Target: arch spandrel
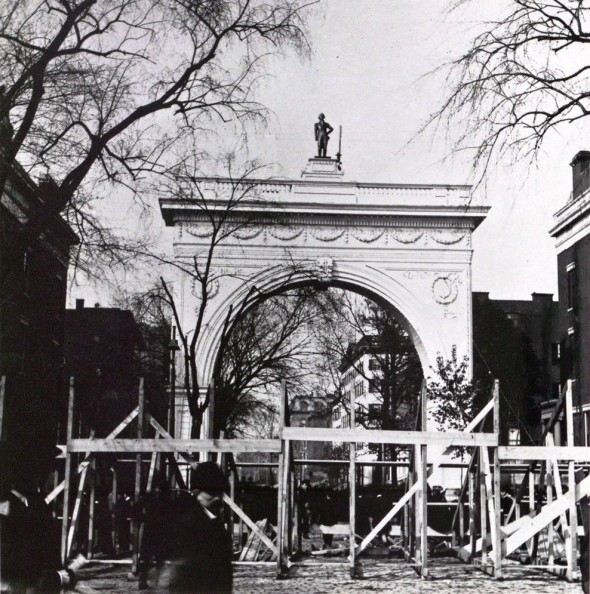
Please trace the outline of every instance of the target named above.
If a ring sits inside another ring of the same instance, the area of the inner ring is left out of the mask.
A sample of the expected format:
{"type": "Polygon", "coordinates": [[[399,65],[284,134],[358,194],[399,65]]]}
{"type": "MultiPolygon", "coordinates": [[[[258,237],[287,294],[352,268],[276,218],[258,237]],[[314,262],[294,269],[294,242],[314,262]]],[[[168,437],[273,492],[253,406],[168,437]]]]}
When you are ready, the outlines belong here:
{"type": "MultiPolygon", "coordinates": [[[[223,288],[211,302],[206,327],[198,346],[197,359],[200,363],[201,381],[207,383],[212,376],[224,326],[230,310],[237,311],[253,286],[263,295],[281,292],[294,286],[314,284],[319,278],[317,270],[327,259],[332,263],[329,277],[323,278],[323,282],[331,286],[346,288],[391,305],[398,314],[399,321],[412,338],[425,372],[433,366],[438,355],[449,356],[454,345],[460,353],[469,354],[467,347],[470,336],[470,325],[466,325],[460,334],[455,323],[457,313],[449,317],[450,308],[437,303],[431,296],[431,288],[438,278],[446,278],[449,273],[444,271],[392,271],[379,270],[372,266],[337,261],[327,257],[320,257],[317,262],[311,262],[308,267],[303,263],[295,263],[294,270],[284,266],[276,266],[260,271],[251,271],[247,283],[231,277],[222,282],[223,288]],[[430,288],[430,293],[424,290],[424,285],[430,288]]],[[[453,309],[458,309],[461,305],[455,298],[453,309]]]]}

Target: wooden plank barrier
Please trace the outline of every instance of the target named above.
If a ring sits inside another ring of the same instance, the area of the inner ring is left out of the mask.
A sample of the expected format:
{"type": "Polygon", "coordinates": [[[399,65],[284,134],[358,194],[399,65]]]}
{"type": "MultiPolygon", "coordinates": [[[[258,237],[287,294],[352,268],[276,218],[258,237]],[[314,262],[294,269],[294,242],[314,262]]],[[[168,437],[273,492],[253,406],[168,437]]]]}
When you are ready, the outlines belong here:
{"type": "MultiPolygon", "coordinates": [[[[406,491],[396,503],[358,546],[357,554],[360,554],[395,516],[412,497],[417,493],[420,488],[419,483],[413,483],[406,491]]],[[[466,434],[470,433],[473,429],[479,425],[482,420],[493,408],[493,401],[490,401],[466,427],[461,433],[466,434]]],[[[427,473],[428,477],[432,475],[434,471],[442,465],[445,456],[448,456],[453,449],[450,445],[439,458],[434,460],[427,473]]]]}
{"type": "MultiPolygon", "coordinates": [[[[64,491],[64,517],[62,527],[62,557],[70,556],[75,537],[85,484],[90,475],[89,465],[99,453],[126,453],[136,455],[136,496],[141,490],[142,454],[151,454],[147,484],[149,489],[161,454],[178,477],[179,485],[184,486],[177,456],[193,467],[198,463],[193,454],[203,452],[223,460],[242,452],[265,452],[278,454],[278,512],[275,543],[266,532],[269,522],[253,522],[235,501],[236,485],[232,479],[232,496],[224,495],[224,502],[251,531],[241,555],[242,562],[260,562],[264,559],[276,561],[277,578],[284,577],[290,566],[297,523],[292,520],[297,511],[295,464],[292,441],[349,443],[349,459],[338,462],[348,465],[349,491],[349,521],[345,528],[348,534],[348,565],[351,577],[356,577],[358,556],[401,510],[405,510],[403,536],[406,555],[422,578],[429,578],[428,537],[435,534],[428,526],[428,478],[444,464],[444,459],[456,447],[471,447],[472,455],[458,501],[459,534],[452,537],[460,544],[459,559],[475,562],[498,578],[502,577],[503,560],[526,544],[536,566],[551,570],[560,554],[567,558],[567,579],[575,579],[577,551],[577,502],[590,495],[590,476],[576,484],[575,463],[590,464],[590,448],[575,446],[573,439],[572,383],[568,383],[560,401],[565,408],[568,434],[566,446],[554,446],[551,431],[544,430],[544,446],[499,446],[499,384],[494,382],[493,397],[463,431],[426,431],[426,388],[421,391],[420,413],[415,431],[368,430],[356,426],[354,396],[350,402],[350,428],[342,429],[289,426],[287,385],[283,382],[278,439],[175,439],[146,411],[142,411],[141,394],[139,406],[105,438],[80,438],[73,435],[74,395],[72,378],[68,411],[68,441],[62,448],[66,463],[66,478],[46,497],[51,502],[64,491]],[[355,446],[359,443],[390,444],[413,446],[409,468],[407,490],[358,545],[355,530],[357,462],[355,446]],[[521,485],[518,496],[529,493],[530,514],[521,517],[520,499],[515,497],[503,527],[500,500],[501,472],[518,472],[510,461],[529,462],[524,474],[531,479],[521,485]],[[80,476],[79,486],[70,521],[69,515],[70,495],[74,458],[78,453],[86,456],[75,468],[80,476]],[[120,433],[137,419],[137,438],[119,438],[120,433]],[[482,432],[485,418],[493,410],[493,432],[482,432]],[[429,446],[446,448],[428,465],[429,446]],[[156,433],[155,438],[145,437],[142,417],[156,433]],[[546,495],[546,504],[542,505],[535,488],[536,482],[546,495]],[[561,474],[566,468],[568,489],[564,494],[561,474]],[[469,503],[468,523],[463,508],[467,494],[469,503]],[[535,482],[539,461],[542,476],[535,482]],[[560,529],[566,541],[561,542],[560,529]]],[[[554,410],[552,427],[559,414],[554,410]]]]}

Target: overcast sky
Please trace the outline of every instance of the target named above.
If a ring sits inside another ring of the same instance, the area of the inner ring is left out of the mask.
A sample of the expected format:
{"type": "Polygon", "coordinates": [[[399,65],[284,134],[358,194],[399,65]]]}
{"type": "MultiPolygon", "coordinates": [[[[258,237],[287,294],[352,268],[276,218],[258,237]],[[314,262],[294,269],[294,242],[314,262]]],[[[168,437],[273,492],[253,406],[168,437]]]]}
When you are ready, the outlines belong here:
{"type": "MultiPolygon", "coordinates": [[[[268,127],[250,135],[250,156],[276,164],[275,174],[298,178],[308,158],[316,153],[312,126],[321,110],[334,128],[343,127],[343,158],[345,179],[362,182],[471,184],[470,162],[445,159],[451,149],[443,134],[414,137],[426,119],[440,104],[448,91],[446,78],[435,73],[438,67],[461,53],[485,19],[499,16],[500,0],[478,0],[471,3],[470,11],[447,13],[448,0],[323,0],[309,17],[311,56],[303,61],[291,54],[273,58],[257,98],[273,112],[268,127]]],[[[493,210],[474,235],[473,290],[490,292],[493,298],[529,299],[532,292],[557,293],[555,248],[549,233],[555,212],[567,201],[571,188],[570,160],[577,151],[590,148],[579,141],[585,136],[578,126],[544,144],[544,153],[532,168],[507,163],[490,174],[485,191],[493,210]]],[[[88,287],[77,287],[70,293],[70,304],[75,297],[96,298],[88,287]]],[[[328,153],[335,154],[337,139],[334,133],[328,153]]],[[[172,233],[164,231],[162,240],[171,244],[172,233]]]]}
{"type": "MultiPolygon", "coordinates": [[[[450,148],[444,137],[423,136],[410,143],[430,113],[436,110],[448,90],[445,78],[430,73],[460,53],[485,20],[500,15],[501,1],[473,1],[471,10],[447,14],[449,2],[441,0],[358,0],[325,0],[310,22],[313,51],[310,62],[299,63],[293,59],[276,59],[274,66],[275,76],[267,82],[260,99],[276,113],[274,123],[259,141],[266,148],[259,148],[262,157],[281,164],[285,176],[298,176],[306,161],[314,153],[313,124],[321,110],[336,130],[343,125],[343,159],[346,179],[365,182],[418,183],[471,183],[469,162],[445,161],[450,148]]],[[[557,293],[555,248],[549,233],[553,215],[565,202],[571,190],[570,160],[578,150],[590,148],[579,143],[582,133],[572,128],[570,136],[549,139],[535,167],[520,166],[509,163],[491,174],[485,191],[492,208],[488,218],[476,232],[474,238],[473,290],[490,292],[496,298],[529,299],[532,292],[557,293]]],[[[336,133],[328,152],[335,153],[336,133]]]]}

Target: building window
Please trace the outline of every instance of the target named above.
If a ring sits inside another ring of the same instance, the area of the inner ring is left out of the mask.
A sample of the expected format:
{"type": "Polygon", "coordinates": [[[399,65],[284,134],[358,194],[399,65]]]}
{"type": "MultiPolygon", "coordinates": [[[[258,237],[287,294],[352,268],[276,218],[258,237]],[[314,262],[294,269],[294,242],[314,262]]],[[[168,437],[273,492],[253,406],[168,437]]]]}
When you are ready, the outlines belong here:
{"type": "Polygon", "coordinates": [[[577,289],[577,272],[576,268],[575,263],[570,263],[567,267],[567,304],[568,310],[575,310],[576,299],[577,289]]]}
{"type": "Polygon", "coordinates": [[[520,322],[520,315],[515,313],[508,313],[507,316],[507,318],[511,321],[514,326],[518,326],[520,322]]]}
{"type": "Polygon", "coordinates": [[[379,393],[379,389],[378,382],[377,380],[370,380],[369,383],[369,393],[379,393]]]}
{"type": "Polygon", "coordinates": [[[379,361],[375,358],[373,357],[369,359],[369,370],[373,371],[381,369],[380,368],[379,361]]]}
{"type": "Polygon", "coordinates": [[[553,342],[551,345],[551,361],[552,365],[558,365],[561,359],[561,346],[560,342],[553,342]]]}

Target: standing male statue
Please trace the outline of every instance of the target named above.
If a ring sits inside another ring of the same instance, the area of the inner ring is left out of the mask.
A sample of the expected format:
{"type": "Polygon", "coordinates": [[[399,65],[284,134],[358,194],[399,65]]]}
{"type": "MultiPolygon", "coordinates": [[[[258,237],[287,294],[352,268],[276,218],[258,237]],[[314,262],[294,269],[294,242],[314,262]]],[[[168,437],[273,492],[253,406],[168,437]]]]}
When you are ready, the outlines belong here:
{"type": "Polygon", "coordinates": [[[329,137],[329,135],[333,130],[332,126],[327,122],[325,120],[325,115],[321,112],[318,117],[319,117],[319,121],[314,125],[315,139],[318,145],[318,157],[326,158],[327,154],[327,148],[329,137]]]}

